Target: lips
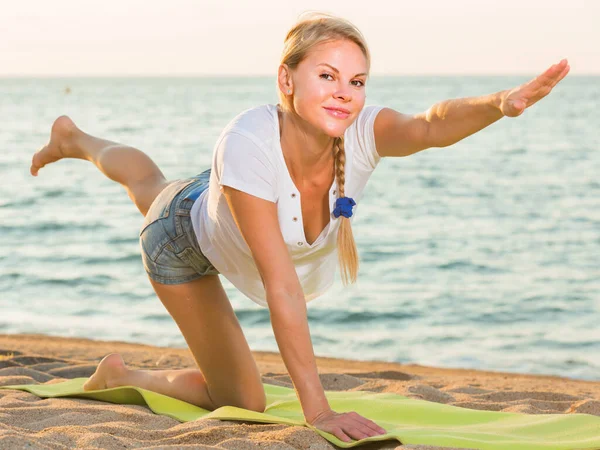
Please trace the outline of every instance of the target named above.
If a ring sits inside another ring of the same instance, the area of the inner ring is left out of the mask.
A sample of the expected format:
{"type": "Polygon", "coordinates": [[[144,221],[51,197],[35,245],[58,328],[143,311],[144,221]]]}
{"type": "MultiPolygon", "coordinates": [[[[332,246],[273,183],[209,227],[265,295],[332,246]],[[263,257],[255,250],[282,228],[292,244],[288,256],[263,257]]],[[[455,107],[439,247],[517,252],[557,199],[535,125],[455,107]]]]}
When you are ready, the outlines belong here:
{"type": "Polygon", "coordinates": [[[328,113],[334,117],[344,119],[348,117],[349,117],[350,113],[351,112],[343,108],[336,108],[324,107],[324,108],[328,113]]]}
{"type": "Polygon", "coordinates": [[[339,111],[348,114],[350,114],[350,111],[346,109],[338,107],[325,107],[323,108],[332,110],[336,111],[339,111]]]}

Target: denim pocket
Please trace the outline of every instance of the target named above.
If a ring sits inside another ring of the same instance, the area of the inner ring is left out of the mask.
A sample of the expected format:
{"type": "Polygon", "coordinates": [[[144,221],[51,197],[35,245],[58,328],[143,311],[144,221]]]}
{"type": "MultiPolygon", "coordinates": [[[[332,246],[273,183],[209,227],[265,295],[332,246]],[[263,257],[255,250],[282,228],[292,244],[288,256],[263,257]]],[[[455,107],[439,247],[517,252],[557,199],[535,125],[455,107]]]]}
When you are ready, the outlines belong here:
{"type": "Polygon", "coordinates": [[[198,253],[193,249],[191,247],[187,247],[181,252],[177,254],[179,258],[191,267],[199,274],[203,276],[208,274],[212,270],[211,274],[215,271],[213,266],[207,261],[202,259],[198,253]]]}
{"type": "Polygon", "coordinates": [[[180,192],[195,181],[194,179],[175,180],[159,193],[151,205],[146,215],[143,223],[140,229],[139,235],[141,236],[147,227],[159,220],[169,217],[171,208],[173,201],[180,192]]]}
{"type": "Polygon", "coordinates": [[[157,261],[164,248],[173,240],[165,228],[165,223],[164,222],[169,219],[157,219],[145,226],[140,234],[140,243],[142,250],[153,262],[157,261]]]}

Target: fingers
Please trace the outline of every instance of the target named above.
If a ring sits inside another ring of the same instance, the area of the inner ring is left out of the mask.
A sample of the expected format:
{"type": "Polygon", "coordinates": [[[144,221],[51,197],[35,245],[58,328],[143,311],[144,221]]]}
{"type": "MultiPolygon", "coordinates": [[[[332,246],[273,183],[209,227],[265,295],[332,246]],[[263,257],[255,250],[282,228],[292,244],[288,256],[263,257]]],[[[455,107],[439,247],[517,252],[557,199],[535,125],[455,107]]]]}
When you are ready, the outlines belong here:
{"type": "Polygon", "coordinates": [[[562,71],[558,77],[552,82],[551,87],[553,87],[567,75],[570,69],[570,67],[568,64],[562,71]]]}
{"type": "MultiPolygon", "coordinates": [[[[385,434],[386,431],[370,420],[363,417],[355,412],[351,412],[344,415],[345,423],[340,429],[341,433],[344,437],[348,436],[354,439],[358,440],[380,435],[385,434]]],[[[340,439],[346,442],[350,442],[350,440],[340,439]]]]}
{"type": "Polygon", "coordinates": [[[352,440],[342,429],[341,427],[333,427],[330,432],[336,436],[339,439],[344,442],[351,442],[352,440]]]}
{"type": "Polygon", "coordinates": [[[550,80],[550,86],[553,87],[561,80],[564,78],[570,69],[570,67],[565,58],[559,63],[552,67],[554,70],[550,80]]]}
{"type": "Polygon", "coordinates": [[[350,442],[354,439],[358,440],[376,436],[380,436],[386,433],[386,430],[380,427],[375,423],[367,419],[355,412],[349,412],[340,414],[334,413],[334,415],[323,419],[323,421],[318,420],[314,423],[317,427],[334,435],[343,442],[350,442]]]}
{"type": "Polygon", "coordinates": [[[386,430],[378,425],[374,422],[362,416],[355,412],[350,412],[352,413],[349,413],[354,419],[359,421],[362,425],[373,431],[377,434],[386,433],[386,430]]]}
{"type": "Polygon", "coordinates": [[[564,77],[568,71],[570,67],[565,58],[558,63],[553,65],[549,68],[542,74],[535,79],[541,84],[547,86],[551,88],[557,84],[564,77]]]}

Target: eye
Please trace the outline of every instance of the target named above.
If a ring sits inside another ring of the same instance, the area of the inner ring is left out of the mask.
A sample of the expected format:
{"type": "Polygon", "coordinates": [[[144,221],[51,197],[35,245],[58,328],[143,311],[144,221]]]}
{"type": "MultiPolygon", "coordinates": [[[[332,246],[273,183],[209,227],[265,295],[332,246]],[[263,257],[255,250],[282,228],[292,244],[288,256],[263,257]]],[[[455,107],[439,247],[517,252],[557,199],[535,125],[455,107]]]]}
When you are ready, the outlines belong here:
{"type": "MultiPolygon", "coordinates": [[[[361,84],[355,84],[355,86],[360,87],[364,87],[365,85],[365,83],[363,81],[359,80],[353,80],[353,83],[356,82],[361,84]]],[[[319,78],[323,78],[327,79],[326,77],[333,77],[331,74],[327,73],[322,73],[319,78]]]]}

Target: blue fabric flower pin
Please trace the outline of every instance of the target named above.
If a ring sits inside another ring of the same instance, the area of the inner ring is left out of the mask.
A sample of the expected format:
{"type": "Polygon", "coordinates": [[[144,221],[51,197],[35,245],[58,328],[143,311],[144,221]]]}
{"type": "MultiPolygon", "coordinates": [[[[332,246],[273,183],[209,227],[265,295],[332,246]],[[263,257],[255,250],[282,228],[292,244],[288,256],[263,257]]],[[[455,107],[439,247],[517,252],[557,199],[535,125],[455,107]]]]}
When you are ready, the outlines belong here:
{"type": "Polygon", "coordinates": [[[352,215],[352,207],[356,205],[355,201],[349,197],[341,197],[336,200],[336,206],[333,212],[334,217],[338,218],[341,215],[349,219],[352,215]]]}

